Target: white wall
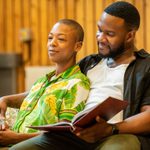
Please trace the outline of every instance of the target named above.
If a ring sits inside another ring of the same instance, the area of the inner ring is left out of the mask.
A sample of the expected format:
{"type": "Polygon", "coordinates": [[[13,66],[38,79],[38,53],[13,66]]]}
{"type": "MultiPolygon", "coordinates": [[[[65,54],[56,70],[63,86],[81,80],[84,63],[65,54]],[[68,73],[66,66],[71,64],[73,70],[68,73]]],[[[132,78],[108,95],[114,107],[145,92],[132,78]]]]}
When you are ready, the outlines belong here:
{"type": "Polygon", "coordinates": [[[48,73],[56,67],[53,66],[28,66],[30,67],[26,67],[25,70],[25,88],[26,92],[28,89],[29,91],[31,87],[34,82],[39,78],[43,76],[48,73]]]}

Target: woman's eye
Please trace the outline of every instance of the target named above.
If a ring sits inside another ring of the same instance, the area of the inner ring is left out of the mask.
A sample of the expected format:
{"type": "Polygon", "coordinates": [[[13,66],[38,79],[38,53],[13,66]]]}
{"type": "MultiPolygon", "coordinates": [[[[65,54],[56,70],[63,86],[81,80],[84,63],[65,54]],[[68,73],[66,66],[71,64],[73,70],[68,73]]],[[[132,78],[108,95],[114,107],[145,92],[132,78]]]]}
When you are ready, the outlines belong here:
{"type": "Polygon", "coordinates": [[[65,39],[60,38],[58,39],[63,41],[65,39]]]}
{"type": "Polygon", "coordinates": [[[48,37],[48,40],[52,40],[54,38],[52,37],[48,37]]]}
{"type": "Polygon", "coordinates": [[[58,38],[59,41],[65,41],[65,39],[63,38],[58,38]]]}

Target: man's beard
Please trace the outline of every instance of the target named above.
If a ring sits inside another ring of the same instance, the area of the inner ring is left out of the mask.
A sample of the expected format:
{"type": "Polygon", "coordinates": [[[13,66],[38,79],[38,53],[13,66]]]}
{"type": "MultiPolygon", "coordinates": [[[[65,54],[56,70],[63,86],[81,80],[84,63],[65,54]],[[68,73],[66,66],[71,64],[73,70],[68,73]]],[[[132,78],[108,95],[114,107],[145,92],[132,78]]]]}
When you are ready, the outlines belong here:
{"type": "Polygon", "coordinates": [[[113,51],[109,45],[108,49],[109,47],[109,53],[105,55],[104,55],[99,52],[99,56],[102,58],[113,58],[113,59],[118,56],[122,54],[123,52],[124,54],[125,48],[124,43],[122,43],[117,49],[113,49],[113,51]]]}

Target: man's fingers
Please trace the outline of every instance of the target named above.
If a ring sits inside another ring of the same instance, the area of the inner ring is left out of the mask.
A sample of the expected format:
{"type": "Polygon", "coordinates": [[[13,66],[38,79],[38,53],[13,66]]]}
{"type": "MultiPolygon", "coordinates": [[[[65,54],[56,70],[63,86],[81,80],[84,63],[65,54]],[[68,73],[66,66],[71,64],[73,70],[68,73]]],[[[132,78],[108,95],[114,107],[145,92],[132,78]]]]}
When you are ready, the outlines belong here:
{"type": "Polygon", "coordinates": [[[104,119],[100,118],[102,117],[96,116],[96,120],[99,124],[100,123],[104,122],[104,119]]]}

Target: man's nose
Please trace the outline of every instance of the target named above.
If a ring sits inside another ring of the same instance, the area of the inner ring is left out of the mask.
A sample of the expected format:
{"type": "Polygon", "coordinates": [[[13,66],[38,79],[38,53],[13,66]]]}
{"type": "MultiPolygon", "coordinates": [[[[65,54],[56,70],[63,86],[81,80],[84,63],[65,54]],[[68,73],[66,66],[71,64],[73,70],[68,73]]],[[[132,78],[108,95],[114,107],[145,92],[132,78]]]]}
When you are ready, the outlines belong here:
{"type": "Polygon", "coordinates": [[[97,34],[97,41],[100,42],[106,42],[107,40],[105,33],[101,32],[102,33],[97,34]]]}

